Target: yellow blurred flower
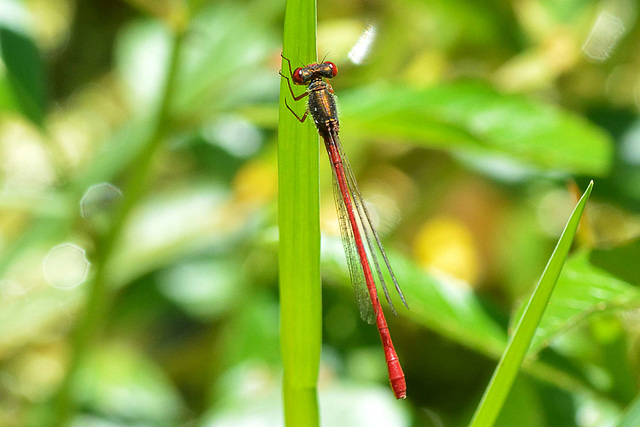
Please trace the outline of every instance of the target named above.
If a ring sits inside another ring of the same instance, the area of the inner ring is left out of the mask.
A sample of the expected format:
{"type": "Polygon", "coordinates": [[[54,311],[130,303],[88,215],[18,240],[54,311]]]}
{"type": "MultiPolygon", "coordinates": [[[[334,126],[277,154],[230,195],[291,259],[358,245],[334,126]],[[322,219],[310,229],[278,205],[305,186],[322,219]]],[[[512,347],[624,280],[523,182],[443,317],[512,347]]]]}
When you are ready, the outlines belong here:
{"type": "Polygon", "coordinates": [[[277,172],[275,166],[270,162],[262,160],[257,160],[246,164],[236,175],[233,185],[236,201],[253,206],[261,206],[274,199],[277,193],[277,172]]]}
{"type": "Polygon", "coordinates": [[[479,261],[477,252],[470,230],[462,223],[451,218],[441,217],[426,222],[419,230],[414,241],[414,253],[419,264],[425,269],[443,272],[469,283],[474,283],[479,277],[479,261]]]}

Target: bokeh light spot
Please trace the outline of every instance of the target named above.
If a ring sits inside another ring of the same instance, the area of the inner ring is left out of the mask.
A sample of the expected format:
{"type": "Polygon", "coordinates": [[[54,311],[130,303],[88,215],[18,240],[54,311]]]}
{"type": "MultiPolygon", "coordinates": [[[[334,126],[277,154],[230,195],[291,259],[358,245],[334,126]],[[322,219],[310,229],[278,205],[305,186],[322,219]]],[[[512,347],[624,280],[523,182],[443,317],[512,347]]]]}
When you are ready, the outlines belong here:
{"type": "Polygon", "coordinates": [[[101,183],[92,186],[85,192],[80,202],[80,208],[82,217],[87,218],[91,217],[99,213],[103,213],[111,210],[116,202],[122,198],[122,193],[118,188],[111,184],[107,183],[101,183]]]}
{"type": "Polygon", "coordinates": [[[68,289],[78,286],[85,281],[88,274],[90,264],[86,257],[85,250],[77,245],[70,243],[63,243],[52,248],[45,257],[42,264],[44,276],[48,283],[57,288],[68,289]]]}
{"type": "Polygon", "coordinates": [[[599,62],[603,62],[609,58],[619,41],[625,33],[626,29],[623,20],[618,16],[607,12],[603,12],[598,15],[589,35],[582,46],[582,51],[589,59],[599,62]]]}

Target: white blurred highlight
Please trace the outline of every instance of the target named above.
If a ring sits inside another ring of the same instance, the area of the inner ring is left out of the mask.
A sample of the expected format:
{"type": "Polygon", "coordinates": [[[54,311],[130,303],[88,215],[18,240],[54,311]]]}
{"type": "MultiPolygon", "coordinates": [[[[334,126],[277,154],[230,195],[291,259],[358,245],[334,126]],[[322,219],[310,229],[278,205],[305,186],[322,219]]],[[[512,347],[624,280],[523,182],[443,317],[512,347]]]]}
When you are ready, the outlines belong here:
{"type": "Polygon", "coordinates": [[[635,165],[640,165],[640,121],[636,121],[624,134],[621,139],[621,146],[620,151],[625,162],[635,165]]]}
{"type": "Polygon", "coordinates": [[[20,121],[12,121],[6,120],[0,126],[0,177],[0,191],[21,191],[27,193],[37,193],[48,189],[55,180],[55,174],[45,147],[46,143],[38,132],[32,126],[20,121]]]}
{"type": "Polygon", "coordinates": [[[8,279],[2,279],[0,282],[0,295],[22,295],[27,293],[29,289],[21,284],[14,280],[8,279]]]}
{"type": "Polygon", "coordinates": [[[207,125],[203,128],[202,135],[205,140],[213,145],[217,145],[236,157],[245,158],[253,155],[262,147],[262,135],[258,128],[248,121],[238,116],[226,115],[217,120],[213,123],[207,125]]]}
{"type": "Polygon", "coordinates": [[[608,59],[613,52],[619,41],[627,31],[627,29],[622,19],[617,15],[607,12],[601,12],[598,16],[593,26],[589,35],[582,46],[583,53],[590,59],[597,62],[602,62],[608,59]]]}
{"type": "Polygon", "coordinates": [[[348,57],[353,64],[359,65],[363,63],[368,55],[371,49],[373,43],[377,34],[377,30],[375,25],[369,24],[365,29],[361,35],[359,39],[353,47],[348,54],[348,57]]]}
{"type": "Polygon", "coordinates": [[[68,242],[53,247],[45,257],[42,264],[44,276],[48,283],[57,288],[64,289],[70,289],[79,285],[86,280],[88,273],[90,264],[86,257],[85,250],[77,245],[68,242]]]}

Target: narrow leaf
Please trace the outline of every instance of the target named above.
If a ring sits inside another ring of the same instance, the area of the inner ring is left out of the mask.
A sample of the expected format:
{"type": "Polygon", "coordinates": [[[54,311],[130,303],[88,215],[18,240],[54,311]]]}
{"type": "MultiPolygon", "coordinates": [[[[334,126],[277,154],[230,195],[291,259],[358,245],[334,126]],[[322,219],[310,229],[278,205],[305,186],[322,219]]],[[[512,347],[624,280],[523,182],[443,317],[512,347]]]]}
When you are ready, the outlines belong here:
{"type": "Polygon", "coordinates": [[[497,367],[470,425],[474,427],[492,426],[498,416],[511,388],[533,338],[536,329],[543,315],[561,271],[570,248],[586,203],[593,187],[593,182],[591,182],[573,212],[544,271],[540,280],[534,291],[522,317],[497,367]]]}

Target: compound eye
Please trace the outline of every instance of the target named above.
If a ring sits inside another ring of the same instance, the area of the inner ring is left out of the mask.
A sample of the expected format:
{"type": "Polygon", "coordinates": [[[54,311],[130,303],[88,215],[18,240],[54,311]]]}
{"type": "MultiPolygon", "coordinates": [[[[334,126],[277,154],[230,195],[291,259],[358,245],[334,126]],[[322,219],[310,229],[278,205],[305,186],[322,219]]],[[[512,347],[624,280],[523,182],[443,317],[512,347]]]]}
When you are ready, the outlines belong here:
{"type": "Polygon", "coordinates": [[[338,71],[337,67],[334,63],[327,61],[326,64],[330,69],[331,71],[331,77],[335,77],[336,76],[338,71]]]}
{"type": "Polygon", "coordinates": [[[302,85],[304,84],[303,79],[303,72],[302,68],[296,68],[293,73],[292,77],[294,81],[295,84],[302,85]]]}

